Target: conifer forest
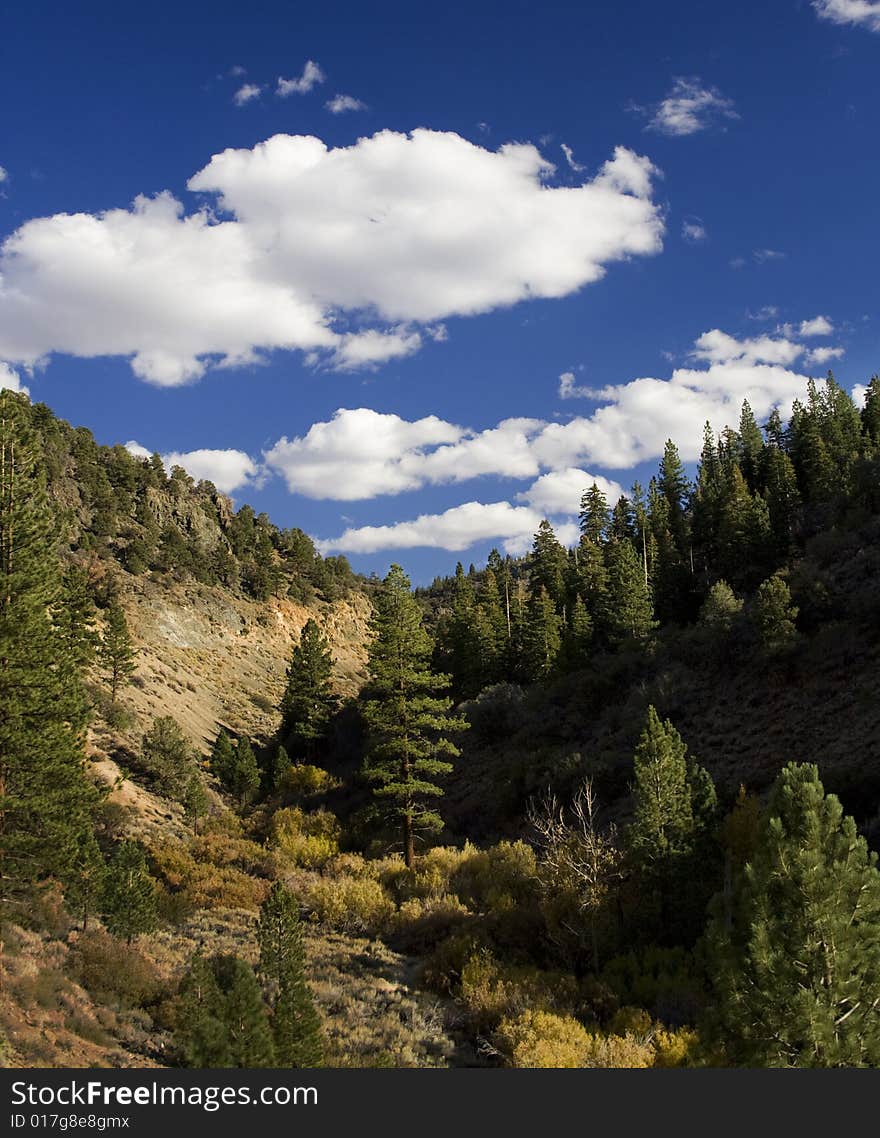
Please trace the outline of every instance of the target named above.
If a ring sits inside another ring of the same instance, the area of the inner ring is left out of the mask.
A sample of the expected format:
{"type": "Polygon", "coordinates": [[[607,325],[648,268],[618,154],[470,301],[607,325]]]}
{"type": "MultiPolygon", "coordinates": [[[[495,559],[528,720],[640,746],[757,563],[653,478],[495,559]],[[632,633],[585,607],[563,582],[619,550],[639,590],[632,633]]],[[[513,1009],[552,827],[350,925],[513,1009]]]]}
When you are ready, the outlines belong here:
{"type": "Polygon", "coordinates": [[[578,539],[569,544],[542,520],[524,557],[498,552],[413,589],[405,564],[391,564],[384,576],[355,573],[343,555],[321,556],[304,529],[285,529],[162,459],[102,445],[23,393],[0,390],[0,863],[2,918],[0,1053],[4,1066],[239,1068],[394,1067],[633,1068],[880,1067],[880,378],[871,378],[860,407],[831,374],[808,385],[788,418],[757,419],[748,403],[723,432],[707,426],[691,473],[671,438],[652,477],[611,501],[595,481],[580,488],[578,539]]]}

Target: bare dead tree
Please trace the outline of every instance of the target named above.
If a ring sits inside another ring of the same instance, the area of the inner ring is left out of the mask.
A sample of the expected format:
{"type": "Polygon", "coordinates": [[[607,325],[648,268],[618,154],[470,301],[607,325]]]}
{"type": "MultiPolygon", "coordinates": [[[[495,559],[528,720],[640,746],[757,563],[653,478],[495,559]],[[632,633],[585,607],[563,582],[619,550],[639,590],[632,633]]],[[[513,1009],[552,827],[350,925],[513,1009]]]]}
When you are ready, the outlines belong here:
{"type": "MultiPolygon", "coordinates": [[[[621,851],[613,823],[604,828],[599,825],[599,804],[590,777],[585,777],[569,804],[563,805],[549,789],[538,799],[530,802],[526,816],[534,832],[542,869],[540,877],[547,891],[568,890],[576,899],[578,910],[587,920],[594,969],[598,971],[600,964],[598,936],[599,917],[622,874],[621,851]]],[[[567,930],[578,937],[580,931],[567,924],[567,930]]]]}

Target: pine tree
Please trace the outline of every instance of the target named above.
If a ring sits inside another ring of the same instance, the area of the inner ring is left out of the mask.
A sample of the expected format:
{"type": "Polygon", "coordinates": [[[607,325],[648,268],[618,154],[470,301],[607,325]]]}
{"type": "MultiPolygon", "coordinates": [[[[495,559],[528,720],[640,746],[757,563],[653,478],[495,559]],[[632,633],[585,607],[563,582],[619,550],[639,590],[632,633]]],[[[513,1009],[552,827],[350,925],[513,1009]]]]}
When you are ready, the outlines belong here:
{"type": "Polygon", "coordinates": [[[305,976],[305,951],[298,905],[293,895],[279,882],[275,882],[261,908],[257,936],[260,953],[259,973],[271,987],[272,1027],[276,1059],[280,1066],[298,1068],[319,1066],[322,1059],[322,1046],[320,1022],[305,976]]]}
{"type": "Polygon", "coordinates": [[[747,398],[742,405],[739,429],[740,451],[740,465],[748,487],[753,494],[758,493],[764,488],[762,483],[764,440],[747,398]]]}
{"type": "Polygon", "coordinates": [[[377,598],[368,663],[369,687],[363,710],[369,733],[369,749],[363,773],[373,786],[374,798],[401,828],[406,866],[414,864],[416,831],[442,829],[442,819],[430,804],[443,794],[436,780],[452,770],[449,759],[460,753],[445,733],[463,730],[467,725],[465,719],[451,715],[451,700],[435,694],[449,688],[449,677],[431,673],[429,662],[433,645],[422,623],[421,611],[410,590],[410,582],[398,565],[392,565],[377,598]]]}
{"type": "Polygon", "coordinates": [[[249,739],[243,736],[239,741],[235,749],[234,760],[230,777],[227,784],[227,788],[231,794],[238,798],[240,807],[244,807],[256,794],[260,785],[260,774],[254,751],[249,739]]]}
{"type": "Polygon", "coordinates": [[[31,887],[54,877],[74,885],[78,853],[93,839],[91,813],[98,796],[85,776],[82,740],[84,702],[71,630],[57,617],[61,586],[57,544],[58,528],[50,510],[41,469],[41,445],[30,424],[30,409],[26,397],[0,390],[0,868],[2,919],[17,913],[31,887]]]}
{"type": "Polygon", "coordinates": [[[741,877],[728,913],[720,903],[706,934],[715,993],[710,1029],[733,1062],[741,1065],[781,1067],[880,1067],[880,1018],[877,997],[880,987],[880,878],[876,859],[834,795],[825,795],[816,765],[791,763],[779,774],[754,852],[741,877]]]}
{"type": "Polygon", "coordinates": [[[639,918],[645,933],[654,938],[671,943],[692,943],[703,927],[706,905],[715,888],[715,877],[720,871],[719,851],[715,842],[717,803],[714,786],[708,773],[687,754],[687,747],[670,721],[662,722],[652,705],[634,756],[633,819],[626,833],[628,850],[640,879],[642,902],[639,918]]]}
{"type": "Polygon", "coordinates": [[[564,653],[566,668],[572,670],[584,667],[588,663],[592,645],[593,635],[592,622],[582,598],[578,595],[575,599],[571,613],[571,622],[564,635],[564,653]]]}
{"type": "Polygon", "coordinates": [[[218,954],[208,959],[196,956],[182,983],[176,1019],[175,1038],[186,1066],[193,1068],[236,1068],[257,1069],[275,1066],[275,1055],[266,1009],[253,969],[244,961],[234,956],[218,954]]]}
{"type": "Polygon", "coordinates": [[[606,559],[608,570],[608,587],[605,626],[609,641],[614,645],[626,643],[645,643],[655,626],[651,598],[644,583],[643,572],[632,544],[627,541],[611,540],[606,547],[606,559]]]}
{"type": "Polygon", "coordinates": [[[792,643],[796,636],[795,622],[799,610],[792,602],[790,590],[786,582],[777,574],[760,584],[752,608],[752,620],[764,651],[771,655],[782,651],[792,643]]]}
{"type": "Polygon", "coordinates": [[[126,840],[119,844],[108,865],[101,898],[101,914],[107,928],[114,936],[123,937],[130,943],[134,936],[153,931],[157,923],[156,894],[156,882],[148,872],[144,852],[137,843],[126,840]]]}
{"type": "Polygon", "coordinates": [[[202,775],[196,771],[191,774],[185,786],[182,801],[187,819],[191,822],[195,833],[199,833],[199,823],[206,815],[210,802],[202,775]]]}
{"type": "Polygon", "coordinates": [[[556,607],[563,605],[565,594],[565,582],[566,554],[549,522],[544,519],[540,524],[534,540],[529,566],[529,584],[531,595],[537,595],[543,587],[556,607]]]}
{"type": "Polygon", "coordinates": [[[106,880],[107,868],[96,839],[93,833],[88,833],[78,851],[73,864],[65,875],[64,899],[67,909],[80,919],[82,932],[87,932],[89,919],[98,908],[106,880]]]}
{"type": "Polygon", "coordinates": [[[540,591],[531,595],[527,606],[523,639],[522,664],[525,678],[530,681],[536,681],[548,677],[555,667],[562,643],[560,623],[553,601],[545,587],[541,586],[540,591]]]}
{"type": "Polygon", "coordinates": [[[607,500],[603,492],[599,488],[595,481],[582,495],[580,506],[579,519],[581,538],[599,546],[604,540],[610,523],[610,513],[607,500]]]}
{"type": "Polygon", "coordinates": [[[687,509],[690,486],[677,447],[669,438],[665,444],[664,451],[660,464],[657,482],[658,489],[665,499],[669,508],[668,518],[670,531],[681,558],[685,561],[690,561],[690,536],[687,509]]]}
{"type": "Polygon", "coordinates": [[[189,741],[176,721],[170,715],[155,718],[149,731],[143,736],[141,746],[141,763],[145,771],[154,781],[159,792],[173,798],[179,798],[183,794],[194,768],[195,757],[189,741]]]}
{"type": "Polygon", "coordinates": [[[485,666],[481,650],[482,644],[473,587],[460,562],[457,565],[453,586],[452,609],[442,626],[442,651],[439,655],[441,666],[451,674],[453,696],[459,700],[475,696],[483,685],[485,666]]]}
{"type": "Polygon", "coordinates": [[[876,374],[870,381],[867,388],[864,405],[860,414],[863,434],[868,438],[875,447],[880,447],[880,378],[876,374]]]}
{"type": "Polygon", "coordinates": [[[271,792],[277,793],[281,790],[284,780],[292,766],[288,753],[284,746],[279,744],[271,760],[271,766],[268,774],[271,792]]]}
{"type": "Polygon", "coordinates": [[[282,718],[281,737],[286,747],[292,749],[297,757],[311,757],[319,745],[325,738],[335,702],[330,683],[333,661],[328,641],[314,620],[309,619],[301,631],[299,643],[293,650],[287,673],[287,684],[280,706],[282,718]]]}
{"type": "Polygon", "coordinates": [[[132,644],[125,615],[118,602],[112,602],[107,611],[103,635],[97,647],[98,660],[105,675],[110,689],[111,701],[115,703],[119,688],[128,682],[136,667],[135,661],[136,653],[132,644]]]}
{"type": "Polygon", "coordinates": [[[235,748],[230,737],[225,728],[221,728],[213,744],[209,761],[211,771],[223,787],[227,787],[230,780],[234,777],[235,755],[235,748]]]}

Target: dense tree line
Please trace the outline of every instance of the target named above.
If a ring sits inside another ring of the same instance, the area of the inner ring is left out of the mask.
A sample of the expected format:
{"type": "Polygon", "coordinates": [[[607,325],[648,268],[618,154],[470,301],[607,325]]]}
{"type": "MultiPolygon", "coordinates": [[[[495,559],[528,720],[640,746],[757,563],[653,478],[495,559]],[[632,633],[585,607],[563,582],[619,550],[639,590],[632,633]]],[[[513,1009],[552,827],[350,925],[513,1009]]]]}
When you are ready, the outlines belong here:
{"type": "Polygon", "coordinates": [[[707,620],[719,619],[722,596],[729,616],[751,596],[749,612],[761,643],[782,645],[793,628],[793,613],[782,572],[811,535],[880,509],[880,379],[873,377],[861,412],[830,374],[822,385],[810,381],[805,401],[797,401],[786,427],[775,409],[761,429],[747,401],[743,403],[739,426],[716,435],[707,423],[695,479],[689,480],[674,442],[667,441],[656,477],[610,504],[596,484],[584,488],[580,506],[580,540],[574,548],[564,549],[548,521],[542,521],[527,559],[504,558],[493,550],[484,570],[466,572],[460,564],[453,579],[439,579],[418,594],[436,636],[435,666],[451,675],[456,698],[473,698],[483,687],[500,682],[530,683],[583,667],[598,653],[645,649],[656,628],[672,623],[686,626],[704,614],[707,620]]]}

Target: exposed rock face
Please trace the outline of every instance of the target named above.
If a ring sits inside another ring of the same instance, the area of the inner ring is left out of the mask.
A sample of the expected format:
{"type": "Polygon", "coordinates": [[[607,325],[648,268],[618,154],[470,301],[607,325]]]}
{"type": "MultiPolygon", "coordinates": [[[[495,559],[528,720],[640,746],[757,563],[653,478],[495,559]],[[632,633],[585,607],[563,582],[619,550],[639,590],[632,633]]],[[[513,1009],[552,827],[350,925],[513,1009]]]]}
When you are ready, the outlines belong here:
{"type": "MultiPolygon", "coordinates": [[[[121,697],[125,706],[134,712],[137,722],[119,741],[136,744],[155,716],[171,715],[201,750],[211,744],[221,725],[258,740],[272,735],[279,723],[278,707],[285,685],[287,664],[300,632],[309,617],[317,621],[328,637],[335,661],[334,682],[340,695],[353,695],[363,683],[371,604],[363,595],[353,594],[350,600],[306,606],[286,598],[273,597],[264,602],[251,601],[221,588],[191,582],[174,584],[124,575],[121,599],[138,654],[136,673],[121,697]]],[[[98,752],[110,748],[111,740],[102,729],[93,740],[98,752]]]]}

